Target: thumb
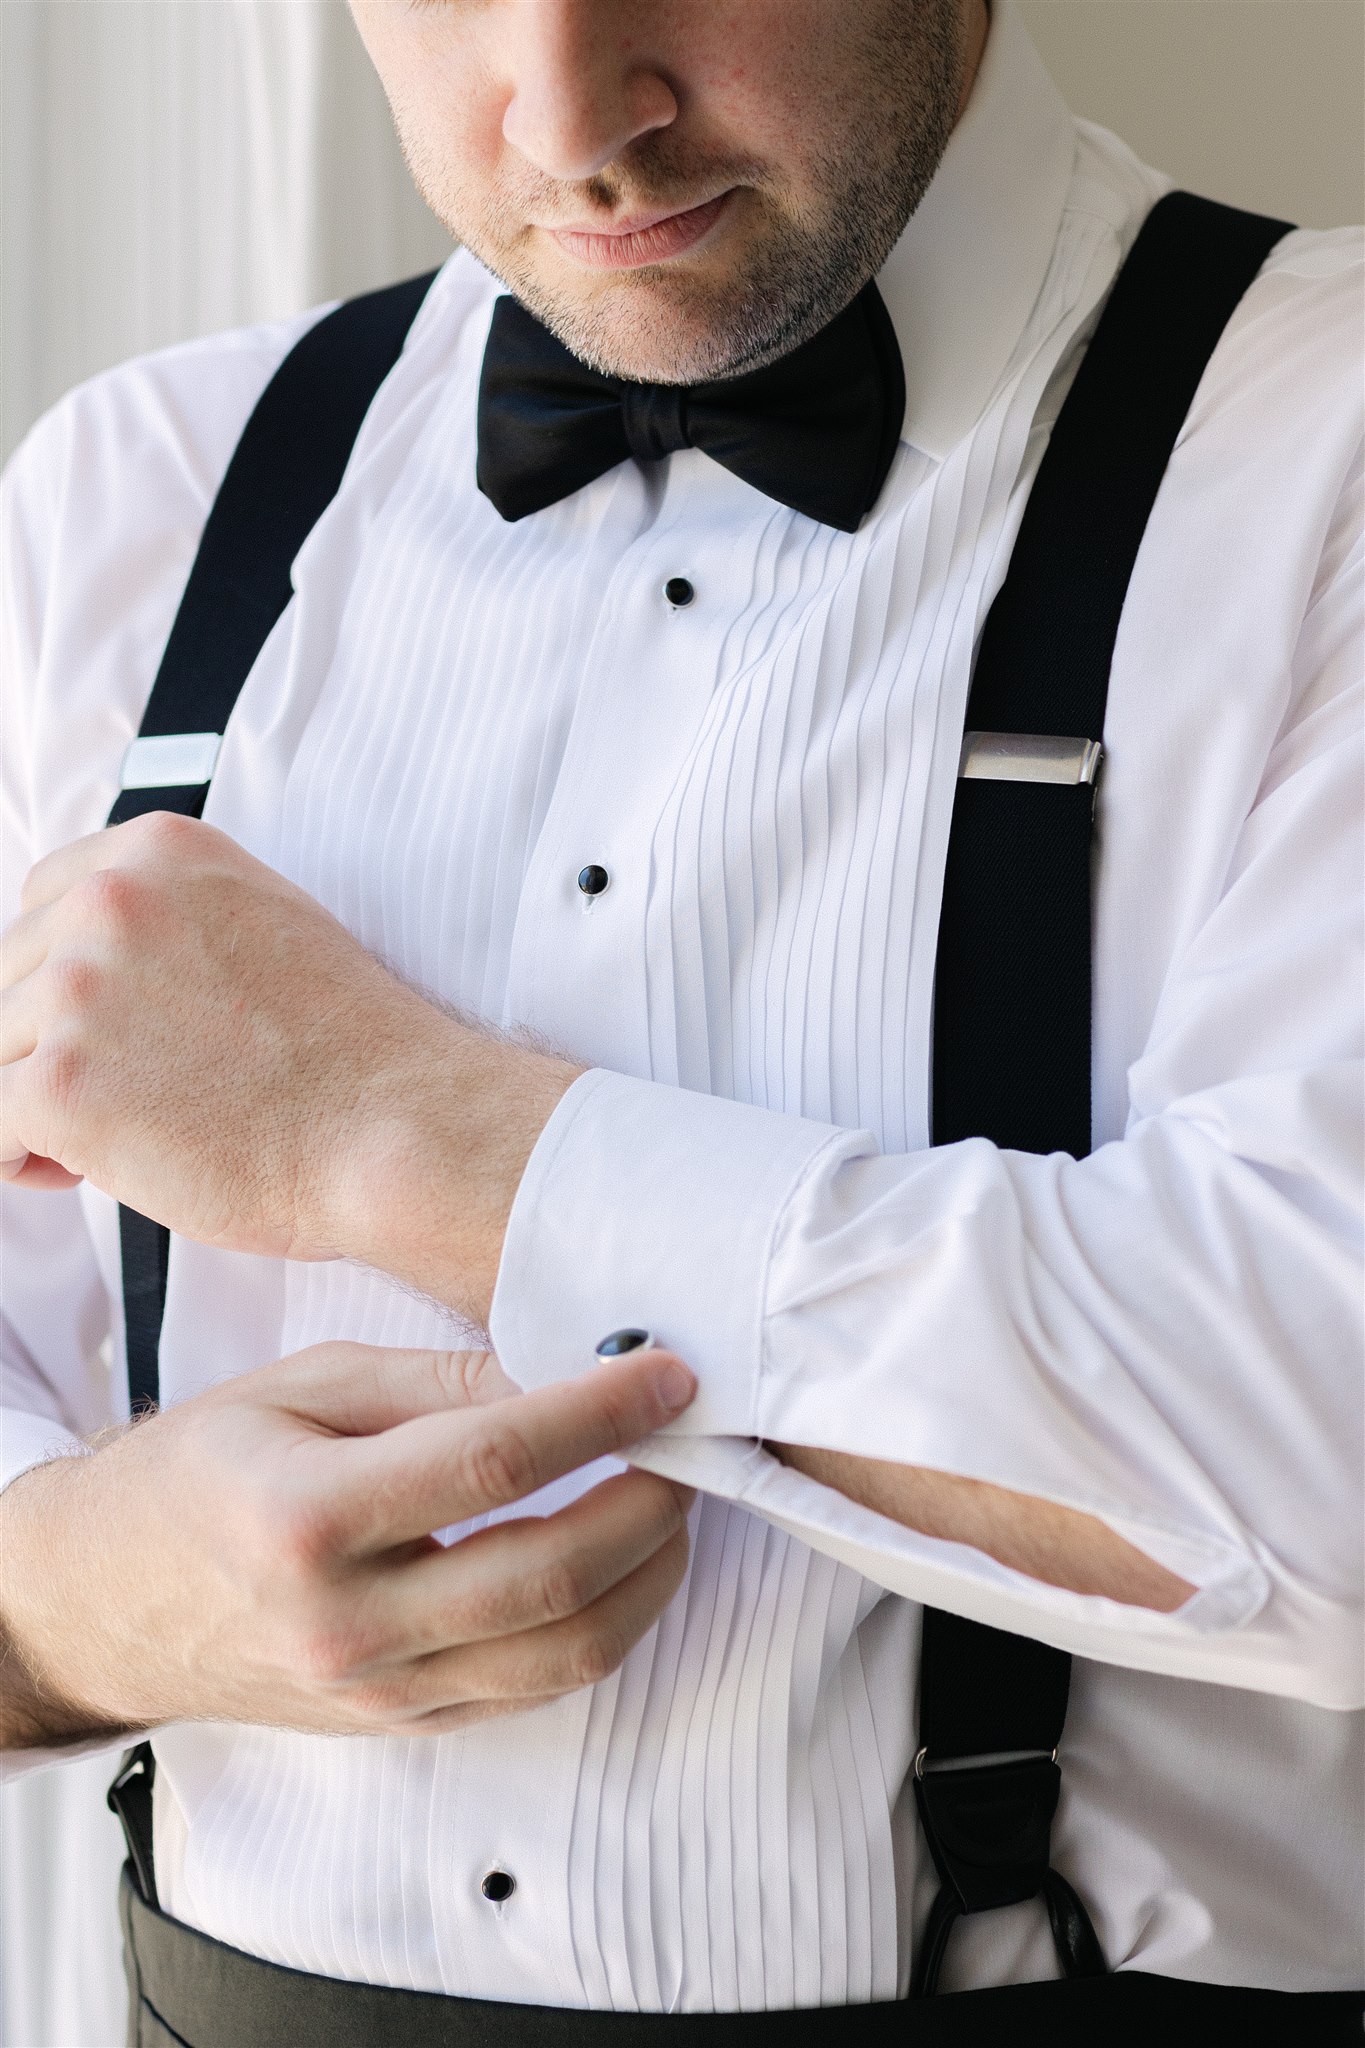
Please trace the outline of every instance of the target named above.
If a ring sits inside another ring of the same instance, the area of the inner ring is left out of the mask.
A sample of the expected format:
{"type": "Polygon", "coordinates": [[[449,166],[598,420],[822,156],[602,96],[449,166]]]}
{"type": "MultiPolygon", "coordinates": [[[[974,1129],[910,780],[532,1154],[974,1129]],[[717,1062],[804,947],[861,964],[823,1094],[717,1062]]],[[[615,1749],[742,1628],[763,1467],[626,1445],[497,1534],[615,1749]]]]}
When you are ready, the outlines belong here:
{"type": "Polygon", "coordinates": [[[79,1186],[83,1177],[70,1172],[55,1161],[32,1153],[24,1152],[13,1158],[0,1160],[0,1182],[19,1186],[27,1190],[47,1192],[62,1191],[79,1186]]]}

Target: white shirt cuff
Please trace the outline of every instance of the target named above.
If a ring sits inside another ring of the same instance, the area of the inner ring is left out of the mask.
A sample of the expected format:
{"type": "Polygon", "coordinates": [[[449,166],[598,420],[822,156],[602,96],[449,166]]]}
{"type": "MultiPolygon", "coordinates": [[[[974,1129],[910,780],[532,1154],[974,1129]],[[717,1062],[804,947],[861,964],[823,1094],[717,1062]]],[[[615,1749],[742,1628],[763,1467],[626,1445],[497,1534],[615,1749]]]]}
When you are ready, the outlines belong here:
{"type": "Polygon", "coordinates": [[[512,1208],[490,1318],[490,1335],[504,1369],[525,1390],[569,1378],[593,1364],[596,1343],[616,1328],[645,1326],[660,1345],[679,1350],[700,1379],[698,1397],[671,1430],[683,1435],[755,1435],[765,1289],[774,1231],[796,1184],[825,1146],[848,1138],[836,1128],[596,1069],[580,1077],[563,1096],[533,1152],[512,1208]],[[716,1277],[698,1300],[700,1273],[716,1277]]]}

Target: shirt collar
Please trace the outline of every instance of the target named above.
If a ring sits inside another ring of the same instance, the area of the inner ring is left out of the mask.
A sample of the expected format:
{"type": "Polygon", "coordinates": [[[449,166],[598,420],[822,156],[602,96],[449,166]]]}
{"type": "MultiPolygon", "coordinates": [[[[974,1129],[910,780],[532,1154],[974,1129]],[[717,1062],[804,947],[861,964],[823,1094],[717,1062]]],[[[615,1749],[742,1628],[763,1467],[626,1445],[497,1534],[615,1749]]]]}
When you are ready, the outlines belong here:
{"type": "Polygon", "coordinates": [[[877,279],[900,342],[908,394],[902,437],[935,459],[943,459],[980,419],[1018,341],[1047,274],[1073,174],[1076,142],[1075,124],[1009,0],[994,0],[991,29],[966,109],[950,138],[939,169],[877,279]]]}

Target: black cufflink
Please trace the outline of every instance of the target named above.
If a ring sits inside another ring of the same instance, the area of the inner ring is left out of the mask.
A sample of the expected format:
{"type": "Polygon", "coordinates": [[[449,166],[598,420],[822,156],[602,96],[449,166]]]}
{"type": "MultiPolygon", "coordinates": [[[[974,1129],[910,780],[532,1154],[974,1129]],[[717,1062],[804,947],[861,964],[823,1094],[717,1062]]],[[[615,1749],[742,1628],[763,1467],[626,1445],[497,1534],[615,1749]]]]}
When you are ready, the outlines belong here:
{"type": "Polygon", "coordinates": [[[649,1347],[653,1341],[650,1332],[637,1328],[623,1328],[608,1334],[595,1346],[596,1354],[603,1358],[612,1358],[624,1355],[636,1349],[649,1347]]]}

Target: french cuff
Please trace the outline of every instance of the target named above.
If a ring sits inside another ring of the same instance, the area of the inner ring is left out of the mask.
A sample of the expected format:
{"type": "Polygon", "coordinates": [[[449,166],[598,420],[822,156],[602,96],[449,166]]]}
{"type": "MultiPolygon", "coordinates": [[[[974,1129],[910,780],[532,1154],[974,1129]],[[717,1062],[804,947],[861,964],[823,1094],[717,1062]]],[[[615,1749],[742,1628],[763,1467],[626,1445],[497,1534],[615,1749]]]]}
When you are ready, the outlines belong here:
{"type": "Polygon", "coordinates": [[[52,1458],[86,1451],[85,1444],[58,1420],[26,1410],[6,1409],[0,1412],[0,1491],[27,1470],[52,1458]]]}
{"type": "Polygon", "coordinates": [[[698,1396],[671,1430],[684,1435],[753,1436],[767,1277],[774,1231],[795,1186],[825,1147],[849,1136],[836,1128],[657,1083],[593,1069],[571,1085],[540,1135],[513,1203],[490,1315],[491,1340],[506,1372],[526,1390],[576,1375],[594,1363],[596,1343],[618,1327],[642,1327],[685,1359],[699,1378],[698,1396]]]}

